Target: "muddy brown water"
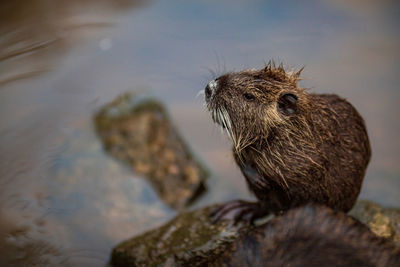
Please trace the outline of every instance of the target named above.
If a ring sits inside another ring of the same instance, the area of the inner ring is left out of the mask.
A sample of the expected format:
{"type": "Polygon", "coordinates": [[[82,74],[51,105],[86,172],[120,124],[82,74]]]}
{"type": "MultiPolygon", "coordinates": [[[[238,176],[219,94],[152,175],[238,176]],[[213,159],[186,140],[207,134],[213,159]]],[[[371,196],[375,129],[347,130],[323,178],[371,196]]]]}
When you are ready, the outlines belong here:
{"type": "Polygon", "coordinates": [[[155,0],[151,1],[59,1],[34,0],[30,1],[1,1],[0,6],[0,261],[0,266],[62,265],[97,266],[106,264],[112,247],[120,241],[166,222],[175,213],[160,201],[148,182],[134,174],[126,167],[105,154],[93,130],[92,115],[104,104],[126,91],[137,92],[156,96],[167,105],[175,124],[195,152],[213,172],[207,194],[194,206],[199,206],[235,198],[251,198],[242,178],[231,157],[229,141],[212,122],[204,108],[202,98],[195,96],[216,73],[247,68],[260,67],[271,58],[296,67],[306,66],[301,84],[317,92],[334,92],[349,99],[365,118],[372,144],[373,155],[360,197],[391,206],[400,205],[400,128],[398,107],[400,76],[399,4],[394,1],[367,1],[361,5],[359,1],[310,1],[300,3],[295,1],[208,1],[155,0]]]}

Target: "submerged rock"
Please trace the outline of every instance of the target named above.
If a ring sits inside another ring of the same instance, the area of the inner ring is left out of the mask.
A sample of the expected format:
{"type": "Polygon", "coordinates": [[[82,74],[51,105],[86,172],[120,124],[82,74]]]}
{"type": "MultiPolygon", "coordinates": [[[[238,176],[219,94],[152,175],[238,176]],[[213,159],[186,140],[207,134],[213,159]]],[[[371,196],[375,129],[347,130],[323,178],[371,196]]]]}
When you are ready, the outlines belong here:
{"type": "Polygon", "coordinates": [[[387,208],[373,202],[364,200],[361,200],[356,203],[355,207],[348,213],[358,219],[365,224],[377,235],[391,240],[396,243],[396,245],[400,247],[400,209],[396,208],[387,208]]]}
{"type": "Polygon", "coordinates": [[[129,164],[135,172],[148,178],[154,188],[165,203],[175,209],[179,209],[191,203],[206,189],[205,182],[209,172],[197,161],[172,124],[164,107],[161,103],[153,99],[146,99],[126,93],[101,109],[94,118],[96,130],[103,143],[105,150],[114,157],[129,164]]]}
{"type": "Polygon", "coordinates": [[[164,226],[124,242],[117,246],[112,253],[111,266],[259,266],[281,266],[397,266],[400,262],[400,249],[396,247],[385,239],[377,236],[364,225],[344,213],[334,211],[326,207],[309,205],[304,207],[291,210],[281,216],[276,217],[259,226],[248,226],[243,224],[233,225],[223,221],[213,225],[209,219],[209,214],[212,207],[208,207],[198,210],[181,214],[164,226]]]}

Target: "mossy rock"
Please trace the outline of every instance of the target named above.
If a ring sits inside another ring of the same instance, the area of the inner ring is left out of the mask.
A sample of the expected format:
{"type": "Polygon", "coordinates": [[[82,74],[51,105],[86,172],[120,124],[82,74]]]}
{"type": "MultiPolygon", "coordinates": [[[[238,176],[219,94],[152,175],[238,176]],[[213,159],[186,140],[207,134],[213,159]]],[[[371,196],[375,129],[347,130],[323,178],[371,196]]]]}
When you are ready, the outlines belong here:
{"type": "MultiPolygon", "coordinates": [[[[400,249],[391,242],[374,234],[370,229],[352,217],[322,206],[309,205],[291,210],[281,216],[271,218],[261,225],[253,226],[243,223],[235,225],[230,221],[221,221],[215,224],[210,221],[209,216],[210,212],[215,206],[207,207],[194,211],[182,213],[165,225],[123,242],[113,249],[110,266],[258,266],[331,266],[335,265],[346,266],[397,266],[400,261],[400,249]]],[[[355,209],[359,211],[368,212],[357,208],[370,206],[372,210],[377,209],[374,203],[361,202],[355,209]]],[[[382,212],[379,207],[380,213],[368,214],[373,218],[382,212]]]]}
{"type": "Polygon", "coordinates": [[[213,206],[197,210],[182,213],[165,225],[136,237],[123,242],[113,249],[110,265],[115,266],[186,266],[190,265],[201,266],[222,255],[236,240],[240,235],[251,230],[253,227],[242,224],[234,225],[225,221],[214,224],[209,220],[209,214],[213,206]]]}
{"type": "Polygon", "coordinates": [[[400,209],[396,208],[387,208],[373,202],[364,200],[361,200],[356,203],[355,207],[351,210],[349,214],[353,216],[365,224],[377,235],[386,238],[395,242],[397,246],[400,246],[400,209]]]}

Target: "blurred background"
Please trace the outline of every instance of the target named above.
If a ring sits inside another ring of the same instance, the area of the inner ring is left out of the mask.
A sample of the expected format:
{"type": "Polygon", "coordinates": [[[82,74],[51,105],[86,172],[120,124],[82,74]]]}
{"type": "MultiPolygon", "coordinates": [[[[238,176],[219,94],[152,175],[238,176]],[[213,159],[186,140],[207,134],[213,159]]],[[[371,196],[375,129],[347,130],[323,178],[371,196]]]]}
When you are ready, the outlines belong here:
{"type": "Polygon", "coordinates": [[[174,124],[195,153],[212,172],[206,196],[195,203],[195,207],[236,198],[251,199],[243,178],[233,161],[230,150],[230,142],[213,123],[203,104],[203,98],[195,96],[216,73],[262,67],[270,58],[296,68],[304,66],[302,86],[317,92],[331,92],[347,98],[359,111],[366,121],[373,153],[360,197],[389,206],[400,206],[400,128],[398,107],[400,75],[400,2],[387,0],[262,1],[154,0],[100,0],[95,1],[3,0],[0,4],[0,266],[41,264],[97,266],[106,265],[112,246],[123,240],[164,223],[177,214],[161,201],[148,182],[105,153],[93,129],[92,117],[99,108],[124,92],[138,92],[155,96],[167,106],[174,124]]]}

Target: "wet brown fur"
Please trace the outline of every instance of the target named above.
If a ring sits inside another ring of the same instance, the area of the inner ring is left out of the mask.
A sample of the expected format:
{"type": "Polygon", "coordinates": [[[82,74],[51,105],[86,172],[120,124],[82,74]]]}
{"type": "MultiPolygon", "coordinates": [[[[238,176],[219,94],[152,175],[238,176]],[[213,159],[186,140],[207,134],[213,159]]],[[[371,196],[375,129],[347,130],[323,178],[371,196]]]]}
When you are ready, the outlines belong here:
{"type": "Polygon", "coordinates": [[[305,89],[298,86],[300,71],[292,73],[287,72],[282,65],[277,66],[271,61],[263,70],[244,70],[240,72],[225,74],[218,78],[218,89],[207,104],[214,120],[225,128],[232,139],[234,158],[242,170],[250,189],[260,201],[264,208],[277,212],[311,202],[324,204],[334,209],[347,212],[352,208],[358,196],[371,153],[369,141],[364,121],[355,108],[343,98],[333,94],[320,94],[310,93],[305,89]],[[278,98],[286,93],[291,93],[297,95],[296,112],[286,116],[277,109],[278,98]],[[249,167],[261,175],[261,180],[248,176],[243,167],[249,167]],[[243,96],[246,92],[255,96],[254,101],[246,101],[243,96]]]}
{"type": "Polygon", "coordinates": [[[207,265],[212,266],[320,266],[400,266],[400,250],[392,243],[375,235],[364,225],[346,214],[321,206],[310,205],[288,211],[285,215],[274,218],[266,224],[258,227],[254,231],[242,235],[230,248],[225,250],[223,254],[207,265]]]}

